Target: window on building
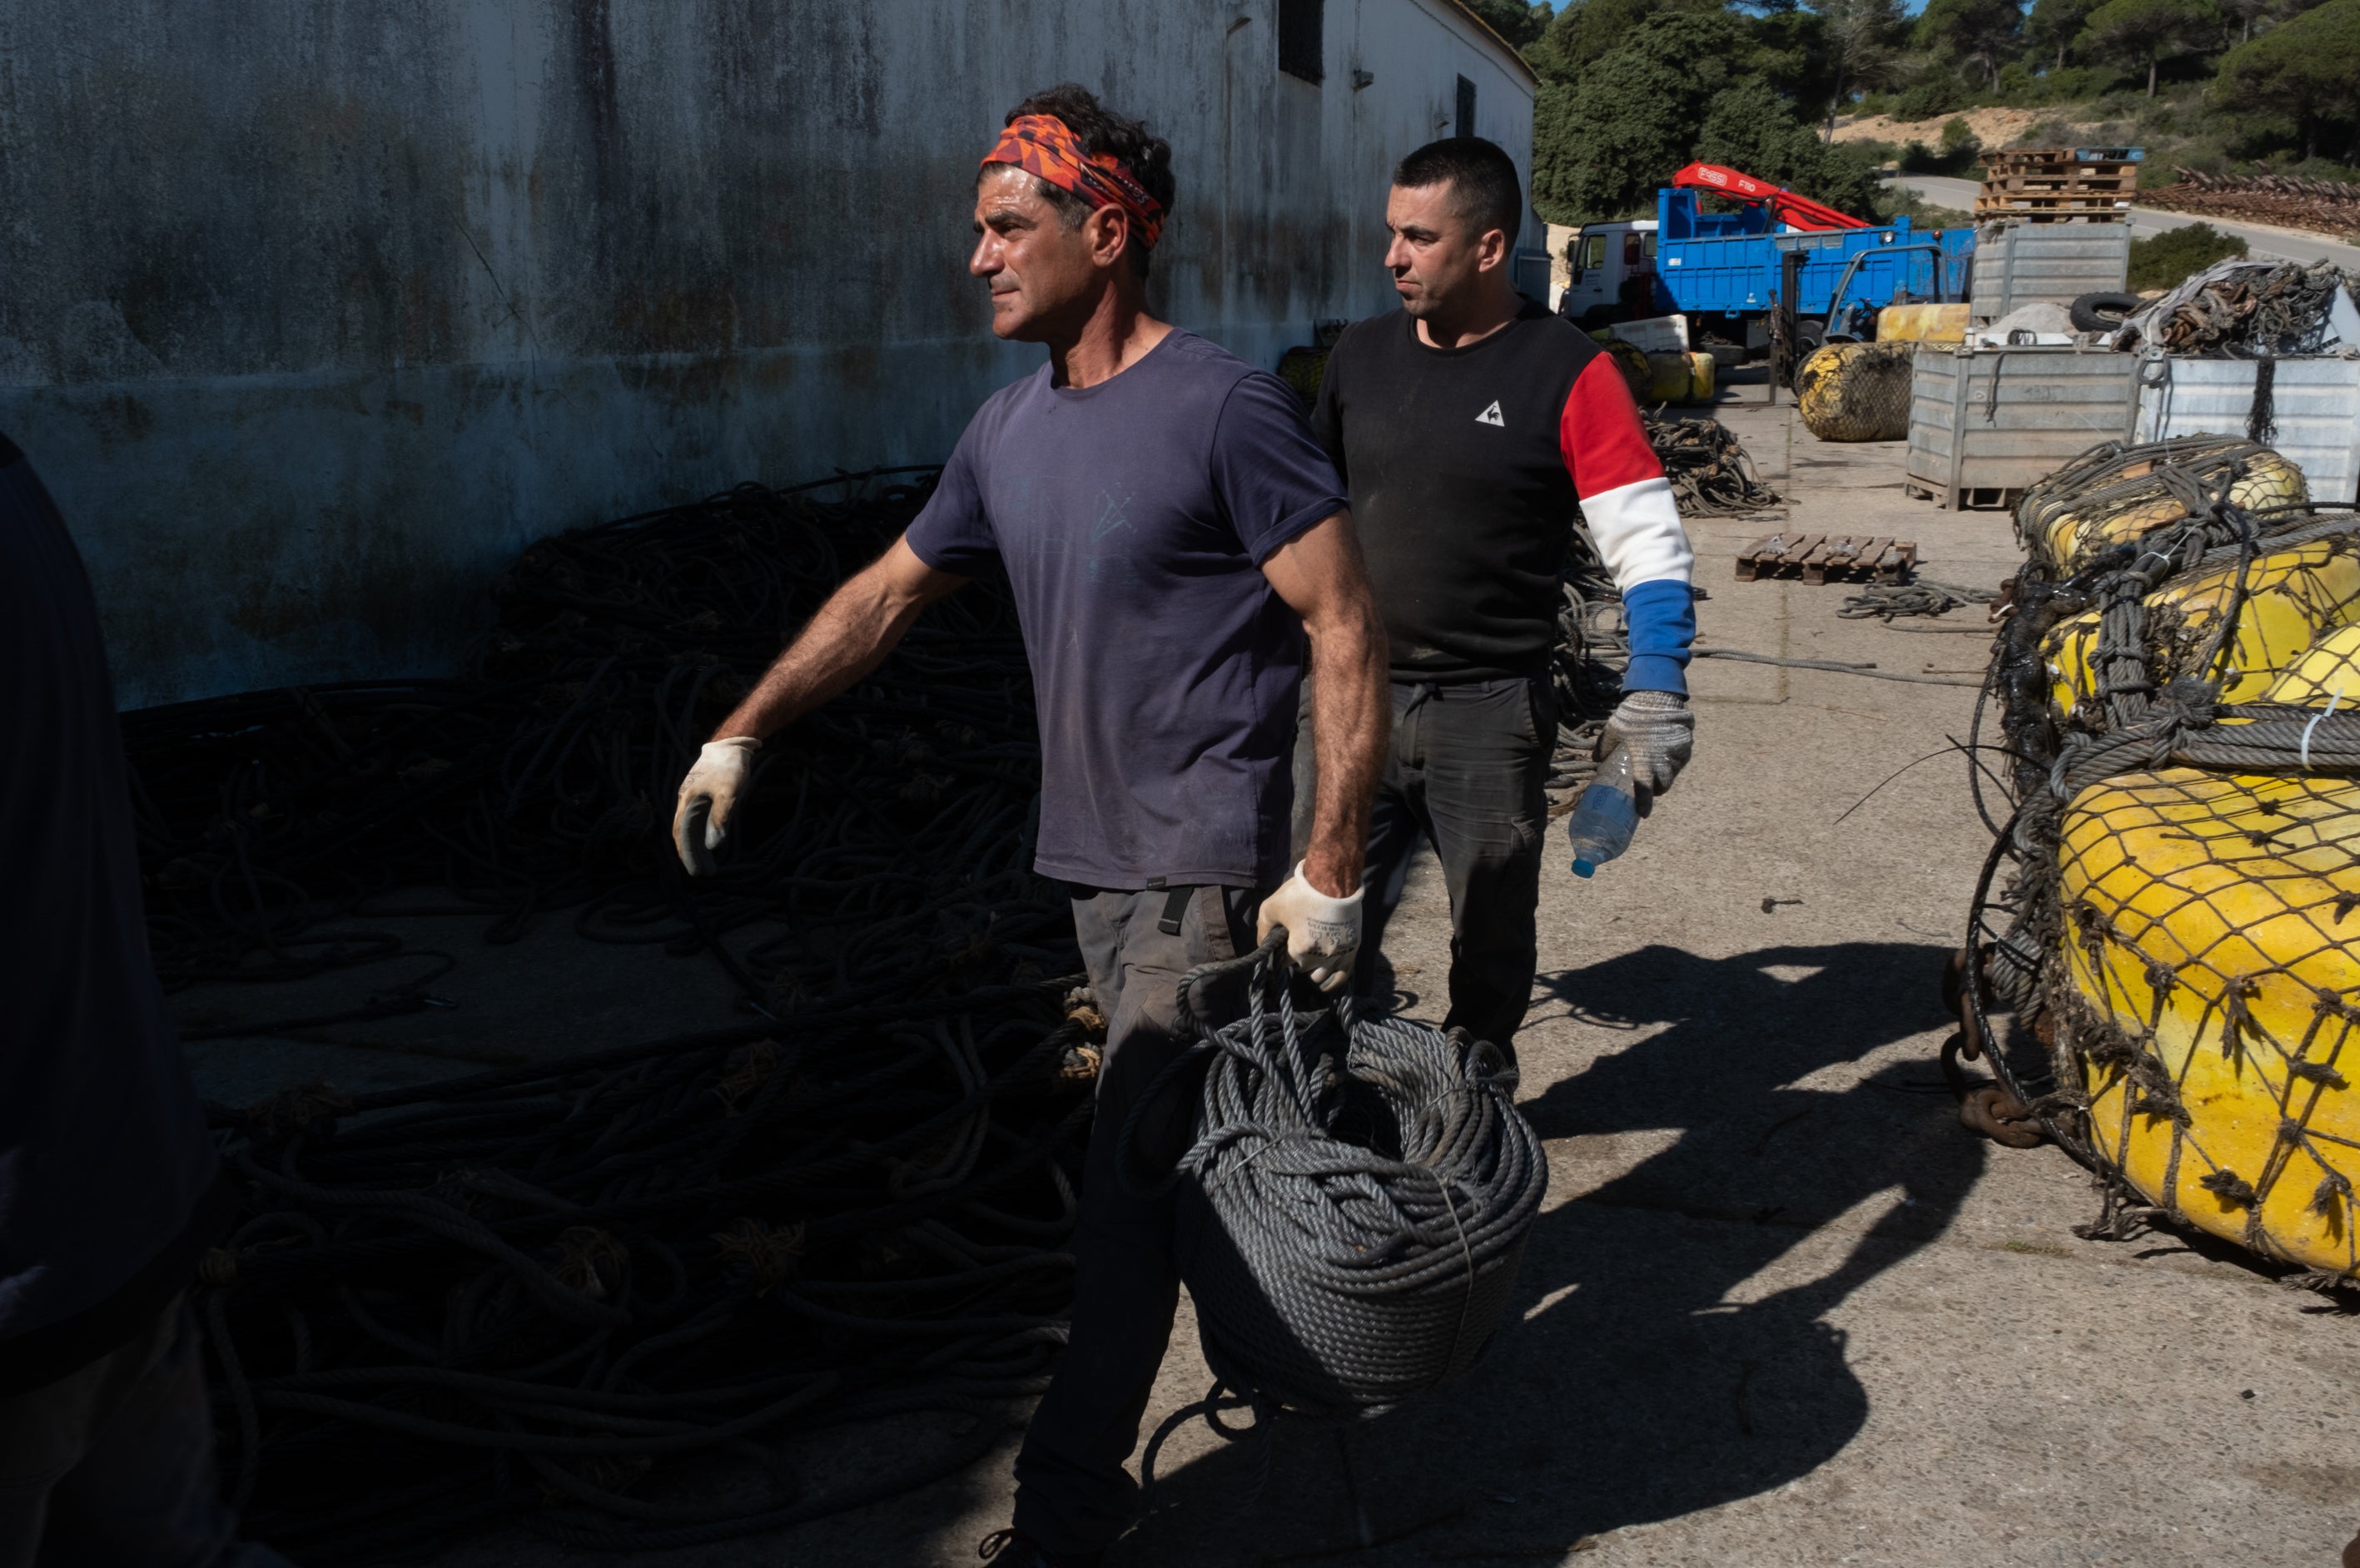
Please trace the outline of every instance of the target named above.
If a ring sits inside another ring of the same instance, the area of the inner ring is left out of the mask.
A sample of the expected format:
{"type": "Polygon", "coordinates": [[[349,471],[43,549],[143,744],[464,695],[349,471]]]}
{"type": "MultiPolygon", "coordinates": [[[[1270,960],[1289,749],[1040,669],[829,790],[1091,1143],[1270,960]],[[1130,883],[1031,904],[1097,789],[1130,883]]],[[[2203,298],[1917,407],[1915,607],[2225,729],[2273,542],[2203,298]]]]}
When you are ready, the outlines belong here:
{"type": "Polygon", "coordinates": [[[1278,60],[1281,71],[1313,83],[1321,82],[1324,73],[1324,43],[1323,29],[1325,0],[1280,0],[1278,24],[1278,60]]]}
{"type": "Polygon", "coordinates": [[[1462,75],[1457,78],[1456,119],[1455,136],[1470,137],[1475,136],[1476,85],[1462,75]]]}

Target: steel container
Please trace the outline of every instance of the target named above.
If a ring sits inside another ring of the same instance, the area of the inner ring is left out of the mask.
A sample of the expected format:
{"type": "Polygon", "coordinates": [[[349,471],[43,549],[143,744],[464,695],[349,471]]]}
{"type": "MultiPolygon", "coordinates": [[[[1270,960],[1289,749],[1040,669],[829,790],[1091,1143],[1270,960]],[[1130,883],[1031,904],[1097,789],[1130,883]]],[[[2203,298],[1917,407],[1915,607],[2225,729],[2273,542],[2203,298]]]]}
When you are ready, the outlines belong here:
{"type": "Polygon", "coordinates": [[[1922,343],[1914,354],[1907,471],[1909,492],[1936,499],[1945,508],[2012,506],[2024,490],[2093,444],[2131,436],[2137,415],[2139,360],[2132,354],[2077,346],[1982,348],[1922,343]]]}
{"type": "Polygon", "coordinates": [[[2263,441],[2300,469],[2313,501],[2349,503],[2360,498],[2360,356],[2286,358],[2271,362],[2269,429],[2258,429],[2255,419],[2259,363],[2252,360],[2180,358],[2153,354],[2141,357],[2136,439],[2145,441],[2203,433],[2250,436],[2263,441]]]}
{"type": "Polygon", "coordinates": [[[2024,305],[2045,302],[2066,305],[2085,293],[2125,291],[2130,227],[2124,223],[1990,224],[1976,232],[1970,297],[1974,318],[1981,322],[1995,320],[2024,305]]]}

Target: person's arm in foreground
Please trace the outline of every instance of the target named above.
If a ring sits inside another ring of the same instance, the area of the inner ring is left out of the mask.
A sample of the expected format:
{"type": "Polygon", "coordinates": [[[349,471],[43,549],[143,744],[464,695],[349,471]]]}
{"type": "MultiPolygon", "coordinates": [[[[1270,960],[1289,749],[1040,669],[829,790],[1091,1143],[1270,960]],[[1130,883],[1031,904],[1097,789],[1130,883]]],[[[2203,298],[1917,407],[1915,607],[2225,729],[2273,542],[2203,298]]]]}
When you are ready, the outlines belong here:
{"type": "Polygon", "coordinates": [[[878,560],[839,586],[768,670],[755,689],[719,725],[680,786],[673,827],[675,848],[692,876],[712,872],[711,852],[723,842],[738,795],[750,776],[753,754],[766,738],[854,685],[880,666],[925,606],[957,590],[968,579],[928,567],[903,539],[898,539],[878,560]]]}
{"type": "Polygon", "coordinates": [[[1325,989],[1337,990],[1349,975],[1360,938],[1362,870],[1371,808],[1388,745],[1391,715],[1386,640],[1349,514],[1336,514],[1295,538],[1265,559],[1262,570],[1282,599],[1302,617],[1310,648],[1314,746],[1317,780],[1310,844],[1294,876],[1262,904],[1258,926],[1263,935],[1276,923],[1288,927],[1290,955],[1325,989]]]}
{"type": "Polygon", "coordinates": [[[1630,651],[1622,700],[1598,742],[1601,760],[1619,746],[1631,757],[1639,810],[1645,815],[1655,796],[1667,790],[1692,756],[1694,718],[1688,701],[1685,673],[1697,627],[1690,583],[1695,561],[1671,491],[1621,372],[1610,356],[1600,353],[1582,369],[1560,417],[1560,447],[1598,550],[1622,595],[1630,651]]]}

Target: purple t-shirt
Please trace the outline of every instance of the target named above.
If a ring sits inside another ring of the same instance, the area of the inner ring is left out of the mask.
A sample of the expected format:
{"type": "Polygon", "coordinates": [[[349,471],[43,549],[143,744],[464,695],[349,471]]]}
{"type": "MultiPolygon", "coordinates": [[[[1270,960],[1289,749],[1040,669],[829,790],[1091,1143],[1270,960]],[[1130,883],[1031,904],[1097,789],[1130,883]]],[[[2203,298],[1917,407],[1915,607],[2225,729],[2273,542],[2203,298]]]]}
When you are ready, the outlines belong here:
{"type": "Polygon", "coordinates": [[[972,419],[906,540],[922,561],[939,571],[970,575],[995,558],[1005,563],[1025,637],[1036,692],[1043,774],[1036,870],[1044,877],[1120,890],[1165,884],[1270,887],[1285,875],[1302,637],[1299,620],[1258,570],[1272,551],[1346,506],[1337,477],[1291,389],[1206,340],[1176,329],[1128,370],[1086,390],[1053,387],[1049,366],[994,395],[972,419]]]}

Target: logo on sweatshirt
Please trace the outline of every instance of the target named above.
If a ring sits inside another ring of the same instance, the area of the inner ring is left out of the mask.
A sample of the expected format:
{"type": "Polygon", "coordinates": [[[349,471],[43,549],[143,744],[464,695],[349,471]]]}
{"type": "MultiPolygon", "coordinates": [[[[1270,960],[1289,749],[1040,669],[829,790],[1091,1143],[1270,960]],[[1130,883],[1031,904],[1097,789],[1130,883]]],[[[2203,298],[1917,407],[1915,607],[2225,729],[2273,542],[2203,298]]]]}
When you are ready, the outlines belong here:
{"type": "Polygon", "coordinates": [[[1476,422],[1498,428],[1505,428],[1500,402],[1495,399],[1487,408],[1476,417],[1476,422]]]}

